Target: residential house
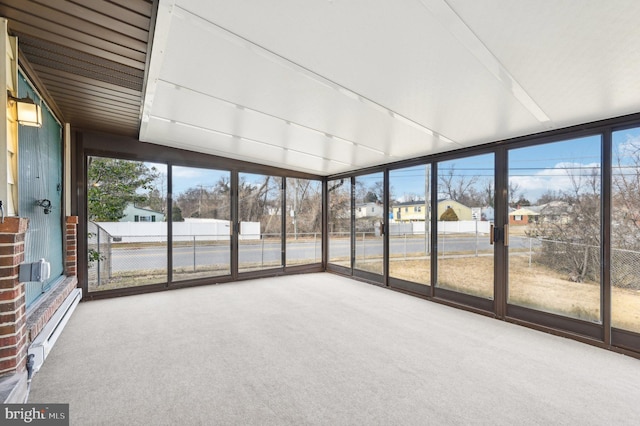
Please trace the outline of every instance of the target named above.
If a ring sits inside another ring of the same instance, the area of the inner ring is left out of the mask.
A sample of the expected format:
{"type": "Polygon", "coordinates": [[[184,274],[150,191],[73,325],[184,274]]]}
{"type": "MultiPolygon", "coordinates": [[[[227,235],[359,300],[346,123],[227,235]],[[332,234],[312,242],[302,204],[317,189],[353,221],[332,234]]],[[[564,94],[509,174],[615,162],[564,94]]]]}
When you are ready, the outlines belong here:
{"type": "Polygon", "coordinates": [[[369,202],[356,205],[355,210],[355,215],[356,219],[369,218],[382,218],[383,216],[384,209],[382,204],[374,202],[369,202]]]}
{"type": "Polygon", "coordinates": [[[164,213],[155,211],[150,209],[136,206],[131,202],[124,210],[124,216],[120,220],[120,222],[165,222],[165,217],[164,213]]]}
{"type": "Polygon", "coordinates": [[[456,201],[449,199],[438,200],[437,216],[439,219],[448,208],[452,208],[455,213],[460,221],[473,220],[472,209],[456,201]]]}
{"type": "Polygon", "coordinates": [[[509,219],[509,225],[526,225],[537,220],[540,215],[541,214],[529,208],[518,208],[508,213],[509,219]]]}

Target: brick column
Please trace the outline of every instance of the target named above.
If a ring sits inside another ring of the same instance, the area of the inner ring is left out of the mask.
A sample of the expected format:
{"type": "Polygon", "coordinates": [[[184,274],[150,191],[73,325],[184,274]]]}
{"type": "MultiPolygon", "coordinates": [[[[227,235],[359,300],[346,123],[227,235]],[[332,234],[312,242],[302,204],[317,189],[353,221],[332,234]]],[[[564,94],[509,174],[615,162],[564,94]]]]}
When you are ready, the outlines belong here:
{"type": "Polygon", "coordinates": [[[64,266],[66,276],[77,276],[77,230],[78,216],[68,216],[66,219],[66,243],[65,268],[64,266]]]}
{"type": "Polygon", "coordinates": [[[24,261],[24,243],[29,219],[23,218],[9,217],[4,219],[4,223],[0,223],[0,376],[2,376],[24,371],[28,344],[25,313],[26,307],[24,284],[19,282],[19,264],[24,261]]]}

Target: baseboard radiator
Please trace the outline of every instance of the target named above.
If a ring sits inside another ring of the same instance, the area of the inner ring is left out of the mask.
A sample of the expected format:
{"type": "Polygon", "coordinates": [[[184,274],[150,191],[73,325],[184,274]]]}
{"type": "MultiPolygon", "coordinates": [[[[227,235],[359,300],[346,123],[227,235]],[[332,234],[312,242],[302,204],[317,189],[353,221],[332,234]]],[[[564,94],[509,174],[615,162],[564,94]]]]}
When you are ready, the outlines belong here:
{"type": "Polygon", "coordinates": [[[28,349],[28,355],[34,355],[34,361],[33,374],[35,374],[41,367],[71,316],[80,301],[82,297],[82,293],[81,289],[76,288],[68,295],[64,301],[32,343],[28,349]]]}

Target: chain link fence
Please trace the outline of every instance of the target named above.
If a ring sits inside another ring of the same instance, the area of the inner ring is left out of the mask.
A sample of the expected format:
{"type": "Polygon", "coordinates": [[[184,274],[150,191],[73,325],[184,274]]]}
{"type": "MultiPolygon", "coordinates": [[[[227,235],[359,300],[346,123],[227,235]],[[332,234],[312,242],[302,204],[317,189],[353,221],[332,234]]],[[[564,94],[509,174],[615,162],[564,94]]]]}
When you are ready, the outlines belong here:
{"type": "Polygon", "coordinates": [[[640,290],[640,251],[635,251],[623,249],[612,249],[611,258],[611,282],[614,287],[630,289],[636,290],[640,290]]]}
{"type": "Polygon", "coordinates": [[[94,222],[89,221],[87,228],[87,255],[88,265],[87,272],[89,289],[98,287],[104,282],[111,278],[112,251],[111,240],[111,235],[94,222]]]}
{"type": "MultiPolygon", "coordinates": [[[[125,235],[115,236],[111,235],[98,225],[90,221],[88,229],[88,252],[89,262],[88,273],[89,289],[100,290],[110,288],[117,282],[119,287],[127,281],[134,285],[139,285],[166,281],[168,264],[167,235],[129,236],[125,235]]],[[[172,260],[174,280],[180,280],[210,276],[230,274],[231,247],[228,233],[214,235],[173,235],[172,260]]],[[[246,234],[240,236],[240,263],[243,268],[261,268],[280,265],[282,246],[279,234],[266,234],[246,234]]],[[[322,239],[319,233],[299,233],[287,235],[287,265],[295,265],[321,262],[322,250],[322,239]]]]}
{"type": "MultiPolygon", "coordinates": [[[[580,281],[578,274],[579,267],[586,268],[582,276],[596,281],[600,281],[601,250],[599,246],[558,241],[539,238],[521,237],[523,238],[512,238],[509,249],[511,255],[518,255],[527,256],[529,264],[537,262],[557,271],[566,273],[568,278],[574,281],[580,281]]],[[[611,248],[611,286],[635,290],[640,290],[640,251],[611,248]]]]}
{"type": "MultiPolygon", "coordinates": [[[[163,235],[136,236],[136,242],[121,242],[126,237],[113,237],[96,223],[88,222],[88,278],[89,288],[98,289],[115,278],[151,275],[164,275],[166,281],[167,261],[167,236],[163,235]]],[[[568,279],[576,281],[586,278],[599,281],[600,267],[600,247],[536,238],[515,236],[510,238],[509,255],[527,257],[529,265],[535,262],[567,275],[568,279]]],[[[227,274],[230,255],[229,241],[222,239],[220,235],[191,235],[173,243],[173,267],[182,273],[208,271],[215,275],[216,270],[227,274]]],[[[612,248],[611,253],[611,282],[614,287],[640,290],[640,251],[612,248]]],[[[317,233],[311,234],[298,233],[296,237],[287,235],[287,264],[313,263],[321,261],[321,239],[317,233]]],[[[425,235],[405,234],[390,235],[391,249],[389,254],[406,258],[429,255],[430,250],[425,235]]],[[[380,234],[375,232],[358,232],[357,250],[356,257],[362,261],[370,257],[376,258],[382,255],[380,234]]],[[[473,252],[478,256],[478,250],[485,250],[490,247],[485,239],[473,234],[454,246],[451,241],[439,241],[439,253],[450,252],[454,253],[473,252]]],[[[278,258],[281,249],[279,244],[271,244],[262,234],[253,243],[257,253],[255,263],[264,266],[264,259],[272,254],[278,258]]],[[[349,258],[349,239],[347,233],[332,233],[331,237],[343,237],[336,240],[330,237],[330,258],[349,258]]]]}

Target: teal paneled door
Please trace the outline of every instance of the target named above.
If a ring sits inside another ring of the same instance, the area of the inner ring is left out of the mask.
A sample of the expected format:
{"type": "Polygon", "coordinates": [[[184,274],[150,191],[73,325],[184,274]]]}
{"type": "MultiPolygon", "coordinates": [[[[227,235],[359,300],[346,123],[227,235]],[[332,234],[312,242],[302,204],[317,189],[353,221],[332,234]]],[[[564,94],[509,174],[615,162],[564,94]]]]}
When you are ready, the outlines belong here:
{"type": "MultiPolygon", "coordinates": [[[[18,185],[19,191],[19,216],[29,218],[29,225],[25,240],[25,262],[33,262],[43,259],[51,263],[51,274],[48,281],[26,283],[26,306],[31,306],[63,273],[63,226],[62,185],[62,128],[43,102],[42,111],[43,124],[41,128],[20,126],[18,130],[19,150],[18,185]]],[[[41,99],[21,74],[19,75],[18,96],[22,98],[28,96],[37,103],[41,103],[41,99]]]]}

